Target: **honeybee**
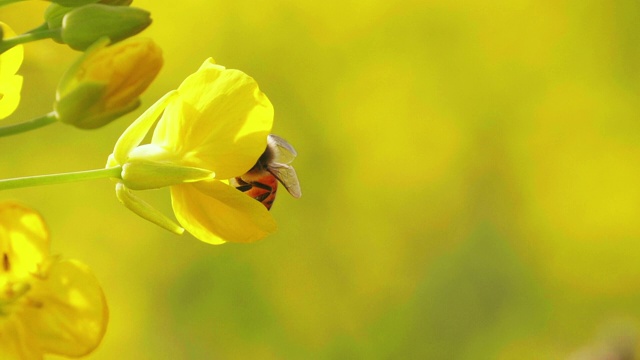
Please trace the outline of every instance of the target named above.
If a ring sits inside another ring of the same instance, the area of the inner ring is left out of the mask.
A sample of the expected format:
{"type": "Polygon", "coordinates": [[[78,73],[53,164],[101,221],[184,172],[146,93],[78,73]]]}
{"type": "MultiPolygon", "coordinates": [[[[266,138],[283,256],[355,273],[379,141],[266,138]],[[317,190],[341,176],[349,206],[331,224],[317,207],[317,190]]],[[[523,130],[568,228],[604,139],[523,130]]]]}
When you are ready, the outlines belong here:
{"type": "Polygon", "coordinates": [[[230,180],[230,184],[239,190],[262,203],[267,209],[271,208],[276,197],[278,182],[282,183],[289,193],[295,198],[301,198],[301,190],[295,170],[290,164],[295,158],[297,154],[294,148],[282,138],[276,135],[270,134],[267,139],[267,147],[256,163],[248,172],[243,175],[230,180]]]}

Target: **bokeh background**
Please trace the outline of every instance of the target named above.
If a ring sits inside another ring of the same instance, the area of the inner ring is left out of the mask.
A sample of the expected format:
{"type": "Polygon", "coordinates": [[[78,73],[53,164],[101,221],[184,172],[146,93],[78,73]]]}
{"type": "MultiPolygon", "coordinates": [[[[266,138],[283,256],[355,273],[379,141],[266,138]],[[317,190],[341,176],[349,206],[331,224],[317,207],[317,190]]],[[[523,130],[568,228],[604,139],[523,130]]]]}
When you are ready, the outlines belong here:
{"type": "MultiPolygon", "coordinates": [[[[228,67],[241,69],[255,78],[276,107],[275,132],[289,140],[300,153],[295,162],[304,194],[299,201],[281,192],[272,211],[280,227],[276,234],[256,244],[210,246],[188,235],[177,237],[135,216],[118,203],[109,180],[6,191],[0,199],[16,199],[41,211],[51,227],[54,251],[89,264],[103,285],[110,307],[110,324],[103,343],[88,359],[394,359],[601,359],[606,352],[634,352],[640,316],[640,3],[634,0],[489,0],[309,1],[135,0],[133,5],[149,10],[155,22],[141,35],[154,38],[164,50],[165,67],[142,99],[145,108],[195,70],[207,56],[228,67]]],[[[82,131],[60,124],[0,141],[0,177],[14,177],[103,167],[117,138],[143,108],[100,130],[82,131]]],[[[78,53],[48,40],[26,45],[26,59],[20,72],[25,78],[21,108],[4,123],[22,122],[50,111],[57,80],[78,53]]],[[[2,8],[0,18],[20,33],[39,25],[46,2],[31,1],[2,8]]],[[[171,214],[167,189],[144,192],[146,199],[171,214]]]]}

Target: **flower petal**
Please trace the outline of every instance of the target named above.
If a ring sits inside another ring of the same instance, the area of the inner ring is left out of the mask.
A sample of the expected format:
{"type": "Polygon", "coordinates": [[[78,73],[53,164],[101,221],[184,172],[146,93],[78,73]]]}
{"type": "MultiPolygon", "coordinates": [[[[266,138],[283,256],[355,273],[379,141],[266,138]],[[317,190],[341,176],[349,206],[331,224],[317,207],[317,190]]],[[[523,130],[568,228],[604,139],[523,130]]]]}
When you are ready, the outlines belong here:
{"type": "MultiPolygon", "coordinates": [[[[24,55],[24,47],[21,45],[17,45],[10,49],[0,55],[0,77],[4,78],[6,76],[13,75],[17,72],[21,65],[23,61],[24,55]]],[[[15,32],[6,24],[0,21],[0,27],[2,28],[3,36],[6,39],[16,36],[15,32]]]]}
{"type": "Polygon", "coordinates": [[[23,81],[23,77],[19,75],[13,75],[1,79],[0,84],[0,119],[4,119],[13,113],[18,107],[21,98],[20,93],[23,81]]]}
{"type": "MultiPolygon", "coordinates": [[[[15,75],[23,62],[24,52],[22,44],[8,50],[0,55],[0,119],[7,117],[15,111],[20,101],[20,93],[22,88],[23,78],[19,75],[15,75]]],[[[0,21],[0,26],[5,39],[16,35],[9,26],[0,21]]]]}
{"type": "Polygon", "coordinates": [[[37,340],[39,346],[44,352],[72,356],[82,356],[94,350],[103,338],[108,320],[108,309],[103,292],[96,279],[86,265],[74,260],[66,260],[60,261],[54,260],[44,277],[35,282],[32,289],[29,293],[29,306],[25,306],[22,316],[23,322],[37,340]]]}
{"type": "Polygon", "coordinates": [[[187,184],[176,185],[171,187],[172,204],[176,217],[182,226],[195,237],[202,241],[213,244],[220,244],[226,242],[252,242],[258,240],[275,231],[276,227],[275,221],[269,212],[262,204],[223,182],[213,180],[187,184]]]}
{"type": "Polygon", "coordinates": [[[0,350],[0,359],[41,360],[43,359],[43,354],[34,344],[30,343],[29,332],[25,327],[23,323],[14,318],[3,319],[3,321],[0,327],[0,350]]]}
{"type": "Polygon", "coordinates": [[[152,143],[159,144],[183,155],[187,166],[205,168],[214,171],[218,179],[225,179],[241,175],[250,169],[266,148],[266,139],[271,130],[273,122],[273,107],[266,95],[260,91],[255,80],[239,70],[226,69],[207,60],[198,71],[185,79],[178,89],[181,101],[177,101],[168,106],[155,131],[152,143]]]}
{"type": "Polygon", "coordinates": [[[116,143],[113,154],[117,163],[123,165],[126,161],[129,154],[134,148],[140,144],[162,112],[164,111],[167,104],[174,100],[177,95],[177,91],[172,91],[166,94],[149,108],[141,115],[125,130],[116,143]]]}
{"type": "Polygon", "coordinates": [[[4,202],[0,204],[0,249],[2,257],[0,261],[7,272],[10,271],[12,275],[19,277],[24,277],[38,270],[38,265],[48,256],[50,243],[49,242],[48,231],[40,215],[32,210],[16,203],[12,202],[4,202]]]}

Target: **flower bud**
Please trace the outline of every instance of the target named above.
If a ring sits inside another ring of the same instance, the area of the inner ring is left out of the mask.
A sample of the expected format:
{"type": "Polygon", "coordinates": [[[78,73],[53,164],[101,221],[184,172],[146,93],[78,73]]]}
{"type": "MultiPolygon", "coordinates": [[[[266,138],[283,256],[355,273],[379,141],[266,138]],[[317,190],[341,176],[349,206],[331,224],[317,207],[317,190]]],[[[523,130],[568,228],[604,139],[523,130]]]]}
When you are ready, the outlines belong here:
{"type": "MultiPolygon", "coordinates": [[[[44,18],[47,23],[49,29],[60,29],[62,26],[63,19],[66,14],[75,9],[74,5],[61,5],[70,3],[70,1],[55,1],[46,8],[44,15],[44,18]]],[[[133,0],[101,0],[96,3],[113,6],[127,6],[131,4],[133,0]]],[[[52,36],[53,40],[59,43],[63,43],[61,34],[57,33],[52,36]]],[[[95,3],[97,0],[93,0],[87,3],[95,3]]]]}
{"type": "Polygon", "coordinates": [[[133,110],[139,105],[139,96],[151,83],[159,71],[162,65],[162,56],[160,48],[150,39],[144,38],[133,38],[110,46],[106,46],[108,39],[102,39],[89,49],[65,74],[58,86],[54,108],[59,120],[83,129],[90,129],[100,127],[133,110]]]}
{"type": "Polygon", "coordinates": [[[151,24],[150,13],[142,9],[125,6],[112,6],[104,4],[90,4],[72,10],[65,15],[62,22],[61,35],[62,40],[72,48],[76,50],[85,50],[91,45],[99,39],[106,36],[113,42],[117,42],[139,33],[151,24]]]}

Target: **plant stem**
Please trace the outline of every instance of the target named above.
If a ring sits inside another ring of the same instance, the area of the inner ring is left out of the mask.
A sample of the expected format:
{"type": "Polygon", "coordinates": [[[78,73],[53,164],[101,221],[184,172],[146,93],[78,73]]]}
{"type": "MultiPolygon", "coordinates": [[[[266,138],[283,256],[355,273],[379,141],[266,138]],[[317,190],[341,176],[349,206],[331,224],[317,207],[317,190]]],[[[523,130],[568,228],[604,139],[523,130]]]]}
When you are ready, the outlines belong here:
{"type": "Polygon", "coordinates": [[[0,127],[0,137],[4,137],[21,133],[36,129],[53,123],[57,121],[56,115],[52,112],[39,118],[33,119],[29,121],[17,124],[9,125],[0,127]]]}
{"type": "Polygon", "coordinates": [[[60,32],[60,29],[49,29],[45,30],[25,33],[11,38],[5,39],[0,43],[0,55],[6,51],[17,45],[26,43],[38,40],[50,38],[54,35],[60,32]]]}
{"type": "Polygon", "coordinates": [[[104,178],[121,178],[122,168],[120,166],[112,168],[91,170],[85,171],[65,173],[34,176],[9,179],[0,180],[0,190],[4,190],[28,187],[48,185],[59,184],[80,181],[104,178]]]}
{"type": "Polygon", "coordinates": [[[27,33],[33,33],[45,31],[49,29],[48,23],[45,22],[39,26],[26,32],[27,33]]]}

